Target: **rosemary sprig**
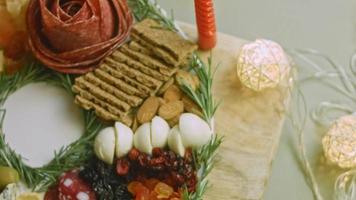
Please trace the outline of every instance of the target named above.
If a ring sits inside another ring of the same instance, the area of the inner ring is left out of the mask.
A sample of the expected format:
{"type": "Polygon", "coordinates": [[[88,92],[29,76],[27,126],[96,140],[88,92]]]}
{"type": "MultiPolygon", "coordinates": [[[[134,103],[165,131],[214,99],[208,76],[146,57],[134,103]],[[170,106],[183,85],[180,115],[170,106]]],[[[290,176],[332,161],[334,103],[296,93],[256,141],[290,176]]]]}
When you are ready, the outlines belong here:
{"type": "MultiPolygon", "coordinates": [[[[219,105],[220,104],[216,103],[213,97],[212,92],[213,81],[215,72],[212,68],[212,62],[211,55],[208,59],[207,65],[203,62],[197,54],[194,54],[190,63],[190,67],[196,74],[200,80],[200,84],[198,89],[194,90],[190,84],[183,82],[181,88],[185,94],[187,94],[202,110],[204,118],[209,124],[213,123],[212,119],[219,105]]],[[[209,143],[198,149],[193,149],[193,155],[195,167],[198,171],[198,181],[195,193],[189,193],[187,189],[184,192],[183,196],[184,200],[201,200],[208,186],[208,181],[207,177],[213,168],[215,163],[215,159],[218,149],[222,142],[223,138],[218,136],[215,133],[209,143]]]]}
{"type": "Polygon", "coordinates": [[[212,93],[213,80],[215,72],[212,68],[212,60],[211,55],[208,59],[208,66],[203,62],[198,55],[194,54],[192,58],[190,66],[194,71],[200,80],[200,84],[198,89],[194,90],[190,84],[184,83],[181,85],[181,89],[192,99],[195,101],[195,102],[202,110],[205,119],[209,124],[214,115],[217,109],[219,104],[215,102],[212,93]]]}
{"type": "Polygon", "coordinates": [[[196,192],[192,193],[188,193],[187,189],[186,191],[185,189],[183,196],[184,200],[202,200],[204,194],[209,184],[208,180],[207,178],[213,168],[215,164],[217,152],[217,150],[220,146],[223,141],[223,138],[216,135],[214,135],[209,143],[205,145],[199,149],[193,151],[193,156],[195,164],[196,169],[199,169],[198,174],[198,181],[196,189],[196,192]]]}
{"type": "MultiPolygon", "coordinates": [[[[56,182],[58,177],[64,172],[80,166],[87,161],[87,159],[93,155],[93,150],[92,145],[94,138],[103,125],[96,117],[95,113],[82,110],[85,124],[85,132],[81,138],[66,147],[62,147],[59,151],[55,153],[54,159],[48,165],[38,168],[32,168],[23,163],[23,158],[9,147],[11,146],[6,143],[4,135],[2,131],[3,120],[5,116],[6,110],[2,109],[0,113],[0,165],[4,165],[9,166],[17,170],[25,183],[36,191],[45,191],[50,186],[56,182]]],[[[73,77],[69,75],[65,75],[50,71],[44,68],[37,63],[31,62],[32,64],[12,76],[8,76],[4,74],[0,74],[0,107],[2,107],[8,96],[23,86],[29,83],[40,82],[42,81],[65,89],[69,94],[74,95],[71,89],[73,83],[73,77]]]]}
{"type": "Polygon", "coordinates": [[[161,24],[163,28],[176,32],[178,30],[174,22],[173,12],[170,17],[167,14],[158,4],[156,0],[128,0],[128,4],[132,11],[134,16],[137,21],[141,21],[147,18],[149,18],[157,20],[161,24]]]}

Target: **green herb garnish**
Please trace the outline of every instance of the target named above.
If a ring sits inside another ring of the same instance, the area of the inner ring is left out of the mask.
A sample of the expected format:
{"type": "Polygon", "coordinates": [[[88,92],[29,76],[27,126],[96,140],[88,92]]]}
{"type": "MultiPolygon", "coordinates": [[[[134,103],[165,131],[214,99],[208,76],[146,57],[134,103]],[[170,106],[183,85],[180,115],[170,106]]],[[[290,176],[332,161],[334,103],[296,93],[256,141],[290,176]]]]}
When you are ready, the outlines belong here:
{"type": "MultiPolygon", "coordinates": [[[[183,82],[183,85],[181,85],[181,89],[202,109],[203,115],[205,120],[210,124],[214,123],[212,119],[219,105],[220,104],[216,103],[213,97],[212,92],[213,81],[215,72],[212,68],[212,60],[211,55],[208,59],[207,65],[204,63],[197,54],[194,54],[191,60],[190,67],[196,74],[200,80],[200,84],[198,89],[194,90],[190,84],[183,82]]],[[[202,147],[198,149],[193,149],[193,155],[195,167],[198,171],[198,181],[195,193],[189,193],[186,188],[182,197],[186,200],[201,200],[208,186],[209,182],[207,177],[215,165],[217,150],[221,144],[224,138],[218,136],[215,133],[210,142],[202,147]]]]}
{"type": "Polygon", "coordinates": [[[202,110],[205,119],[209,124],[214,115],[218,107],[218,103],[216,103],[213,97],[212,92],[213,81],[214,75],[216,71],[213,71],[212,66],[212,60],[210,56],[208,59],[208,66],[200,59],[198,55],[194,54],[192,58],[190,66],[194,71],[200,80],[200,84],[198,89],[194,90],[191,85],[185,84],[181,85],[181,88],[202,110]]]}
{"type": "MultiPolygon", "coordinates": [[[[86,162],[93,154],[92,142],[98,131],[102,128],[102,124],[96,117],[95,113],[82,110],[85,124],[85,132],[81,138],[66,147],[62,147],[59,151],[55,153],[54,159],[48,165],[38,168],[33,168],[25,164],[21,155],[17,154],[5,141],[5,136],[2,129],[6,111],[5,109],[0,109],[0,165],[3,165],[11,167],[17,170],[25,183],[36,191],[45,191],[50,186],[56,182],[58,177],[64,172],[80,166],[86,162]]],[[[30,83],[42,82],[46,82],[53,85],[58,86],[66,90],[69,94],[74,95],[71,89],[73,77],[69,75],[65,75],[55,72],[47,70],[37,63],[33,62],[29,62],[32,63],[14,75],[10,75],[0,74],[0,107],[2,107],[8,96],[20,88],[30,83]]]]}

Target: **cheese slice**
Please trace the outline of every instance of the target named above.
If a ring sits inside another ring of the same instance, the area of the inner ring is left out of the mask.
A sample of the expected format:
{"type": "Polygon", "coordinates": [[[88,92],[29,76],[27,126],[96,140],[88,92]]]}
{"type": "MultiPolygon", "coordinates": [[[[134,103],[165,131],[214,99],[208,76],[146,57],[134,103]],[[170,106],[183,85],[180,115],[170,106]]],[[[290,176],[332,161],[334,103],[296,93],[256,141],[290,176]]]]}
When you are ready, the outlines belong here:
{"type": "Polygon", "coordinates": [[[19,192],[19,189],[17,185],[15,184],[9,184],[2,192],[0,195],[0,200],[16,200],[16,198],[19,192]]]}
{"type": "Polygon", "coordinates": [[[33,192],[29,193],[24,193],[19,195],[16,200],[41,200],[41,195],[37,193],[32,193],[33,192]]]}

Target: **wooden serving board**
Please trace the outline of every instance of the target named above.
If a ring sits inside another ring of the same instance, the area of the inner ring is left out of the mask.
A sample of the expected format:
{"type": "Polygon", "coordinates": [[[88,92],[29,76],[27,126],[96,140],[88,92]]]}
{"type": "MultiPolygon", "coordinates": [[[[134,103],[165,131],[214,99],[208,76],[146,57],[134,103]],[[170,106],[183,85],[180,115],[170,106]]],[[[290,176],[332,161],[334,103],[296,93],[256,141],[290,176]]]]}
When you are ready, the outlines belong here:
{"type": "MultiPolygon", "coordinates": [[[[258,93],[250,90],[242,86],[237,77],[236,72],[236,56],[239,49],[247,41],[231,36],[219,33],[218,38],[218,45],[212,52],[214,66],[219,65],[214,81],[214,95],[217,100],[221,100],[221,104],[215,118],[215,123],[218,134],[224,135],[224,141],[221,148],[219,149],[218,162],[211,174],[209,179],[212,186],[208,190],[204,199],[213,200],[252,199],[250,200],[262,199],[269,179],[273,160],[279,143],[282,126],[284,122],[287,105],[289,101],[288,89],[287,84],[282,84],[277,88],[268,90],[258,93]]],[[[196,32],[194,27],[187,24],[181,23],[183,30],[188,33],[189,37],[196,38],[196,32]]],[[[199,52],[204,59],[209,56],[211,52],[199,52]]]]}

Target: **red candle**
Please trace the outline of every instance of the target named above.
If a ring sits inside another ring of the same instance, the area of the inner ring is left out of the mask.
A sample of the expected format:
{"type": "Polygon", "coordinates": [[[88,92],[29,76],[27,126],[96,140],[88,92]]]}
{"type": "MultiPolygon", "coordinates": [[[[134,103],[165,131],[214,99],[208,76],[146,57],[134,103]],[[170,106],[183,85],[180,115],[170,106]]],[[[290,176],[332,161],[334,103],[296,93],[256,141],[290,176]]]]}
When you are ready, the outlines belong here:
{"type": "Polygon", "coordinates": [[[196,24],[197,23],[199,42],[198,40],[200,50],[208,50],[214,48],[216,45],[217,40],[216,31],[216,26],[214,10],[213,1],[211,0],[195,0],[196,24]]]}

